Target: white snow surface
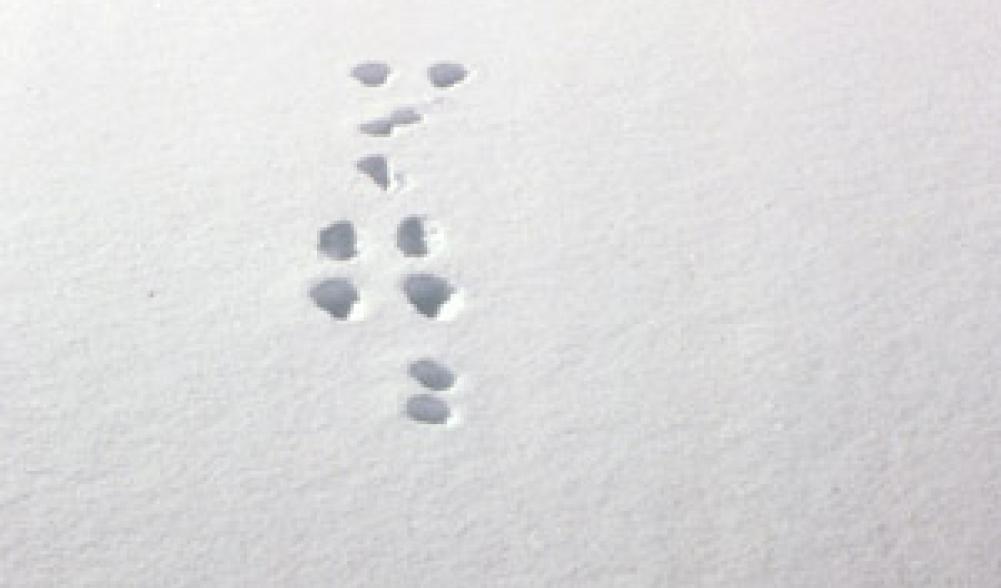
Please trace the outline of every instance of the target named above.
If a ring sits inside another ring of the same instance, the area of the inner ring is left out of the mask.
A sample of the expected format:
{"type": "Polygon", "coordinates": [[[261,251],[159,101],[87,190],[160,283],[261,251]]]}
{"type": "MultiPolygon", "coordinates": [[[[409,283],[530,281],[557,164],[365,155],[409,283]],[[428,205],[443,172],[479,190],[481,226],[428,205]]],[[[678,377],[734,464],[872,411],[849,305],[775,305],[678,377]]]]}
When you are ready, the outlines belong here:
{"type": "Polygon", "coordinates": [[[755,1],[611,0],[105,1],[6,0],[0,8],[0,578],[2,586],[998,586],[1001,570],[1001,6],[996,0],[755,1]],[[438,321],[418,314],[401,289],[414,273],[441,276],[457,291],[438,321]],[[309,289],[332,277],[356,286],[360,300],[340,321],[316,306],[309,289]],[[396,246],[397,225],[413,214],[435,227],[428,256],[404,256],[396,246]],[[340,261],[318,252],[319,233],[340,220],[357,230],[357,257],[340,261]],[[427,393],[448,404],[449,424],[417,423],[406,414],[407,398],[427,393]],[[407,370],[421,357],[437,361],[457,376],[450,390],[427,390],[407,370]],[[355,168],[359,157],[385,155],[394,181],[385,192],[355,168]],[[432,86],[427,69],[435,63],[460,64],[468,75],[452,87],[432,86]],[[352,67],[382,61],[392,70],[381,87],[360,84],[352,67]],[[407,120],[386,136],[364,134],[358,125],[381,118],[407,120]]]}

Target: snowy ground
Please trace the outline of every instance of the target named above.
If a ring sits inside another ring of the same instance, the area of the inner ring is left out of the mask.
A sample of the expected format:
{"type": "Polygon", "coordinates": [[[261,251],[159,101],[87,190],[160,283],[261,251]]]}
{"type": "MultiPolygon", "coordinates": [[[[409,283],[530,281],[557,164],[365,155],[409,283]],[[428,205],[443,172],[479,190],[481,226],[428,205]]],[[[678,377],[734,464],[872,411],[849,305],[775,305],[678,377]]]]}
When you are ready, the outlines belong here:
{"type": "Polygon", "coordinates": [[[995,0],[832,1],[487,0],[65,2],[54,0],[5,0],[0,15],[0,585],[12,586],[998,586],[1001,566],[1001,7],[995,0]],[[369,60],[389,64],[386,82],[376,68],[351,69],[369,60]]]}

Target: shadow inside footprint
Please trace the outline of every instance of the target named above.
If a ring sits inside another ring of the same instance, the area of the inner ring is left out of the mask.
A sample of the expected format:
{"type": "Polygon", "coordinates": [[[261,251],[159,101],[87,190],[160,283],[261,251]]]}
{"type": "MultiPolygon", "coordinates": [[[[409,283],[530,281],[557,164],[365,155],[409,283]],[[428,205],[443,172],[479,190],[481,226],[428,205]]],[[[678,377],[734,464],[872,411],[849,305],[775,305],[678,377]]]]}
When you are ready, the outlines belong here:
{"type": "Polygon", "coordinates": [[[451,417],[451,411],[447,404],[442,399],[430,394],[419,394],[411,397],[407,400],[406,407],[407,415],[413,420],[419,423],[441,425],[447,423],[451,417]]]}
{"type": "Polygon", "coordinates": [[[432,359],[422,359],[412,363],[408,369],[408,374],[426,388],[436,391],[442,391],[450,389],[455,384],[456,378],[454,373],[446,366],[432,359]]]}
{"type": "Polygon", "coordinates": [[[441,236],[440,231],[434,226],[429,224],[425,218],[420,216],[409,216],[402,220],[397,230],[397,246],[404,256],[411,257],[424,257],[430,254],[433,245],[440,244],[441,236]]]}
{"type": "Polygon", "coordinates": [[[370,155],[360,159],[356,164],[357,169],[371,178],[373,182],[383,190],[388,190],[390,186],[391,176],[388,161],[384,155],[370,155]]]}
{"type": "Polygon", "coordinates": [[[331,278],[314,285],[308,293],[316,305],[338,320],[353,320],[360,297],[356,288],[347,278],[331,278]]]}
{"type": "Polygon", "coordinates": [[[337,260],[349,260],[357,255],[357,238],[353,224],[349,221],[338,221],[320,231],[318,238],[318,250],[327,257],[337,260]]]}
{"type": "Polygon", "coordinates": [[[434,275],[421,273],[408,276],[404,281],[403,288],[408,299],[415,309],[421,314],[432,319],[447,318],[442,311],[456,292],[456,288],[444,279],[434,275]]]}
{"type": "Polygon", "coordinates": [[[388,116],[363,123],[359,127],[362,133],[372,136],[390,136],[395,128],[408,125],[412,125],[421,122],[423,118],[422,114],[412,107],[403,107],[395,110],[388,116]]]}
{"type": "Polygon", "coordinates": [[[448,62],[441,62],[430,66],[427,71],[428,77],[433,86],[440,88],[449,88],[463,81],[468,76],[468,70],[462,65],[458,63],[448,62]]]}
{"type": "Polygon", "coordinates": [[[390,68],[386,63],[373,61],[357,64],[351,71],[351,75],[357,80],[365,86],[374,87],[383,85],[388,79],[390,72],[390,68]]]}

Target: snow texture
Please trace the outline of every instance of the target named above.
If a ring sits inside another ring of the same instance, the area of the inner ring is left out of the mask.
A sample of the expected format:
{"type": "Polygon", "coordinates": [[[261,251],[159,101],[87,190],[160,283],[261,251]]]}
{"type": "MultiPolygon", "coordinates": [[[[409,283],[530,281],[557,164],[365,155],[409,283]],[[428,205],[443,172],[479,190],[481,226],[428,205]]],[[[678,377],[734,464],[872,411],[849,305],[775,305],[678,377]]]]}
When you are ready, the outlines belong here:
{"type": "Polygon", "coordinates": [[[5,0],[0,18],[0,586],[704,586],[998,586],[1001,566],[1001,6],[996,0],[928,1],[455,0],[82,2],[5,0]]]}

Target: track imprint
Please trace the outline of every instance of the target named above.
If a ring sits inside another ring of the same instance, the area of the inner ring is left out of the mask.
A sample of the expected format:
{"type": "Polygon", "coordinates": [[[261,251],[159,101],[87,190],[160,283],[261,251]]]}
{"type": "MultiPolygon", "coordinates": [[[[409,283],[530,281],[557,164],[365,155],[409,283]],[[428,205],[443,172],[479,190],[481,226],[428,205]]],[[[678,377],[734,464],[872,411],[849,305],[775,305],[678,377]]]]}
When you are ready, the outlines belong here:
{"type": "Polygon", "coordinates": [[[384,85],[388,79],[391,72],[390,66],[382,62],[371,61],[358,64],[351,71],[351,75],[363,85],[371,87],[376,87],[384,85]]]}
{"type": "Polygon", "coordinates": [[[428,389],[435,391],[444,391],[452,388],[456,381],[456,376],[448,367],[437,361],[429,358],[424,358],[411,363],[408,369],[409,375],[423,386],[428,389]]]}
{"type": "Polygon", "coordinates": [[[464,81],[468,75],[468,71],[462,64],[451,62],[440,62],[429,67],[427,71],[428,78],[432,85],[438,88],[450,88],[464,81]]]}
{"type": "Polygon", "coordinates": [[[394,110],[388,115],[384,117],[371,120],[360,125],[359,130],[363,133],[370,136],[385,137],[391,136],[396,128],[413,125],[421,122],[424,117],[418,110],[412,107],[402,107],[394,110]]]}
{"type": "Polygon", "coordinates": [[[443,231],[434,223],[429,222],[426,217],[414,215],[404,218],[397,229],[397,245],[402,254],[407,257],[425,257],[441,248],[443,244],[443,231]]]}
{"type": "Polygon", "coordinates": [[[403,282],[403,290],[411,305],[423,316],[437,320],[449,320],[455,317],[460,309],[460,291],[445,279],[429,273],[418,273],[407,276],[403,282]]]}
{"type": "Polygon", "coordinates": [[[335,319],[341,321],[351,321],[360,319],[360,295],[357,289],[351,281],[345,278],[331,278],[319,282],[310,289],[309,293],[315,304],[335,319]]]}
{"type": "Polygon", "coordinates": [[[319,231],[317,247],[321,254],[336,260],[349,260],[357,256],[357,237],[353,224],[349,221],[338,221],[319,231]]]}
{"type": "Polygon", "coordinates": [[[406,413],[413,420],[419,423],[425,424],[442,425],[447,424],[452,417],[452,411],[446,402],[434,395],[430,394],[417,394],[410,397],[406,403],[406,413]]]}
{"type": "Polygon", "coordinates": [[[388,191],[394,183],[394,180],[388,160],[384,155],[376,154],[363,157],[356,162],[357,169],[366,175],[379,187],[384,191],[388,191]]]}

